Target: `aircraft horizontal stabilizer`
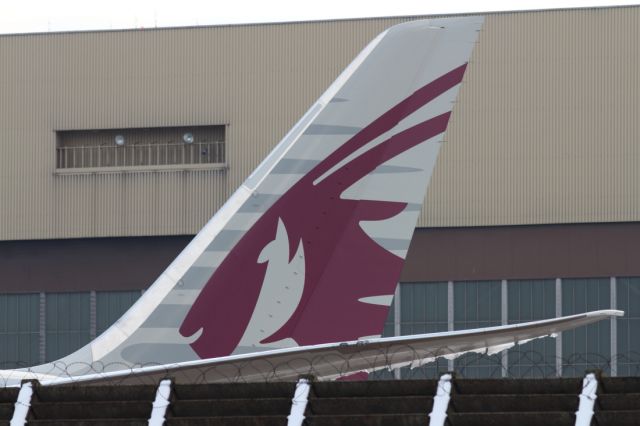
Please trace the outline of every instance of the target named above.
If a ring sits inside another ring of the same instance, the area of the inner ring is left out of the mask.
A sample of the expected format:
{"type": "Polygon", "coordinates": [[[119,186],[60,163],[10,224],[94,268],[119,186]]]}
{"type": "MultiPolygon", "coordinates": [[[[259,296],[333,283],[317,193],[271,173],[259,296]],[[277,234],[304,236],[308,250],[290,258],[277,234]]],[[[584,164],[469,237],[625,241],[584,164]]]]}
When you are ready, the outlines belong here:
{"type": "Polygon", "coordinates": [[[249,382],[294,380],[303,375],[312,375],[319,379],[329,380],[359,372],[370,372],[407,366],[416,367],[430,362],[439,357],[454,358],[469,352],[495,353],[520,343],[547,336],[554,336],[558,333],[615,316],[622,316],[624,312],[616,310],[601,310],[581,314],[511,325],[447,332],[382,338],[298,347],[163,365],[147,366],[113,372],[47,380],[46,376],[41,377],[42,385],[59,385],[82,382],[100,384],[125,384],[158,383],[162,378],[170,377],[177,383],[249,382]]]}

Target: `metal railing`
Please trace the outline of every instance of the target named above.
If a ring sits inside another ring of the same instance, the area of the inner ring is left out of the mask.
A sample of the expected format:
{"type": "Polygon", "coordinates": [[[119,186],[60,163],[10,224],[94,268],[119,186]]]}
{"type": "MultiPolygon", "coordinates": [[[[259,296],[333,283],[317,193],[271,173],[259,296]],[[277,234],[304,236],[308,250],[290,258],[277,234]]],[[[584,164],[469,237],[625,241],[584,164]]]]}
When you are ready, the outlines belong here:
{"type": "Polygon", "coordinates": [[[225,164],[225,141],[213,141],[211,142],[195,142],[190,144],[180,143],[172,143],[136,144],[120,146],[113,145],[105,146],[80,146],[58,147],[56,152],[57,156],[56,166],[58,169],[85,168],[130,167],[184,165],[213,164],[225,164]]]}

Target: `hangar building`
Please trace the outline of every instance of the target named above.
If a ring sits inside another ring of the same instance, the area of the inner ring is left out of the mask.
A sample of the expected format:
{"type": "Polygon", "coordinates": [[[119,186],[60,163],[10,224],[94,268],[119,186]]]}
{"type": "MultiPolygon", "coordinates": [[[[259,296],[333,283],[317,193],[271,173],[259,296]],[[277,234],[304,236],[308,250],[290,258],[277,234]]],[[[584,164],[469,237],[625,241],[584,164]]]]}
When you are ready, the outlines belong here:
{"type": "MultiPolygon", "coordinates": [[[[272,24],[13,35],[0,35],[0,368],[31,365],[59,358],[84,344],[108,327],[130,306],[358,52],[376,35],[393,24],[424,17],[408,17],[272,24]]],[[[640,300],[640,26],[640,6],[487,14],[457,100],[384,334],[388,335],[430,332],[513,323],[608,308],[624,309],[627,315],[489,357],[467,356],[455,362],[403,374],[421,377],[452,366],[465,377],[575,376],[592,367],[611,375],[638,375],[640,368],[640,300]]]]}

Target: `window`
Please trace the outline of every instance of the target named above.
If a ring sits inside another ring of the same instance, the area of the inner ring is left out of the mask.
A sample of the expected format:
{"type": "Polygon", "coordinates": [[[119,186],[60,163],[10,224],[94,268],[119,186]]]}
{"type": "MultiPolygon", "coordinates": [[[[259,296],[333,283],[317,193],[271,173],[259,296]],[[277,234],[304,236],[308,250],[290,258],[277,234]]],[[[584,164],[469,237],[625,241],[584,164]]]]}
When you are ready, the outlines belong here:
{"type": "MultiPolygon", "coordinates": [[[[611,329],[615,325],[617,341],[616,359],[618,376],[640,375],[640,343],[636,337],[640,332],[640,277],[632,278],[617,278],[615,290],[617,308],[625,311],[625,316],[563,332],[561,342],[551,338],[538,339],[509,350],[504,360],[503,353],[491,356],[467,354],[454,361],[454,369],[460,377],[470,378],[483,377],[551,377],[557,374],[556,366],[561,364],[563,376],[580,377],[589,369],[601,369],[610,375],[612,352],[611,329]]],[[[540,280],[514,280],[506,282],[507,296],[504,301],[502,281],[476,281],[454,282],[452,289],[447,282],[400,283],[399,298],[393,300],[383,330],[382,336],[393,336],[398,328],[401,335],[442,332],[452,327],[456,330],[500,325],[505,321],[511,324],[556,317],[556,281],[552,279],[540,280]]],[[[46,361],[51,361],[68,355],[90,341],[93,324],[97,334],[101,334],[126,312],[142,294],[137,291],[95,292],[95,311],[91,309],[91,296],[89,292],[75,293],[48,293],[41,299],[41,294],[0,294],[0,370],[39,364],[42,350],[46,361]],[[40,310],[43,299],[45,309],[40,310]]],[[[611,278],[591,278],[587,279],[561,279],[560,284],[562,316],[611,307],[611,278]]],[[[435,362],[415,369],[402,368],[399,373],[380,371],[369,375],[373,379],[410,378],[436,378],[443,372],[449,370],[449,362],[441,358],[435,362]]]]}
{"type": "Polygon", "coordinates": [[[617,284],[616,294],[617,298],[617,308],[625,312],[625,316],[617,318],[617,335],[618,353],[617,358],[618,364],[618,368],[617,372],[619,376],[636,376],[640,375],[640,339],[637,337],[640,336],[640,278],[617,278],[616,282],[617,284]]]}
{"type": "Polygon", "coordinates": [[[225,125],[212,125],[208,126],[174,127],[135,129],[83,130],[57,131],[56,170],[98,168],[129,168],[140,169],[149,168],[224,164],[226,160],[225,143],[225,125]]]}
{"type": "MultiPolygon", "coordinates": [[[[467,282],[454,282],[454,330],[496,326],[501,325],[501,281],[467,281],[467,282]]],[[[501,377],[502,373],[501,354],[489,356],[480,354],[466,354],[456,359],[454,364],[456,372],[462,377],[471,378],[501,377]]]]}
{"type": "Polygon", "coordinates": [[[107,329],[125,313],[135,302],[141,295],[141,291],[114,291],[110,292],[96,292],[96,334],[99,335],[107,329]]]}
{"type": "MultiPolygon", "coordinates": [[[[448,290],[446,282],[433,282],[429,283],[400,283],[400,299],[395,299],[390,307],[388,316],[381,336],[386,337],[395,335],[396,308],[399,310],[399,319],[400,335],[420,334],[447,331],[448,327],[448,290]]],[[[441,358],[436,361],[413,369],[406,367],[400,369],[400,377],[404,379],[413,379],[436,378],[442,373],[448,371],[448,365],[447,360],[441,358]]],[[[382,370],[369,375],[371,380],[391,379],[397,376],[392,371],[382,370]]]]}
{"type": "Polygon", "coordinates": [[[389,337],[395,335],[395,306],[396,302],[395,298],[390,306],[387,318],[385,321],[381,337],[389,337]]]}
{"type": "MultiPolygon", "coordinates": [[[[515,280],[508,282],[507,290],[508,298],[508,324],[514,324],[556,317],[555,280],[515,280]]],[[[520,378],[531,377],[553,377],[556,373],[556,339],[548,337],[514,347],[508,351],[508,376],[520,378]]]]}
{"type": "MultiPolygon", "coordinates": [[[[406,283],[401,285],[400,292],[401,303],[400,316],[400,327],[401,335],[421,334],[447,331],[448,327],[447,299],[448,291],[446,282],[432,283],[406,283]]],[[[437,378],[439,373],[447,372],[447,360],[442,358],[419,368],[402,368],[401,377],[414,379],[429,378],[437,378]]]]}
{"type": "Polygon", "coordinates": [[[52,361],[65,356],[78,349],[90,341],[90,309],[89,292],[84,293],[50,293],[46,295],[46,361],[52,361]]]}
{"type": "Polygon", "coordinates": [[[31,366],[39,363],[39,294],[0,294],[0,369],[7,369],[31,366]]]}
{"type": "MultiPolygon", "coordinates": [[[[611,356],[610,343],[610,332],[611,328],[610,321],[600,321],[593,324],[562,333],[562,348],[563,376],[583,376],[586,369],[600,369],[608,373],[610,372],[609,364],[611,356]]],[[[595,310],[610,308],[610,278],[592,278],[590,279],[562,279],[562,316],[570,315],[595,310]]]]}
{"type": "MultiPolygon", "coordinates": [[[[381,337],[390,337],[395,335],[395,308],[396,300],[395,298],[390,306],[387,318],[385,321],[383,331],[381,337]]],[[[394,372],[390,370],[386,369],[382,369],[373,372],[368,375],[368,380],[390,380],[395,378],[394,372]]]]}

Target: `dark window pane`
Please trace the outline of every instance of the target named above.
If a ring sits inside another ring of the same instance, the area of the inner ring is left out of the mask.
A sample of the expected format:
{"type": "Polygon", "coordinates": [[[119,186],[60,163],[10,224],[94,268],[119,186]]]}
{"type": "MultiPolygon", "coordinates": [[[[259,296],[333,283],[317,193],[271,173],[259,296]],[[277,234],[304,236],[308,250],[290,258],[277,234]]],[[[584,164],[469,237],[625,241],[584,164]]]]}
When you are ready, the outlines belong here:
{"type": "MultiPolygon", "coordinates": [[[[433,283],[401,283],[400,290],[401,307],[400,314],[400,327],[401,335],[421,334],[447,331],[447,282],[435,282],[433,283]]],[[[401,369],[401,377],[412,379],[435,378],[441,373],[447,371],[447,360],[440,359],[435,362],[429,363],[423,366],[412,369],[408,367],[401,369]]]]}
{"type": "MultiPolygon", "coordinates": [[[[501,324],[501,281],[466,281],[454,283],[454,330],[497,326],[501,324]]],[[[467,354],[455,359],[455,370],[458,375],[465,378],[476,377],[500,377],[502,373],[501,354],[491,356],[479,354],[467,354]]]]}
{"type": "MultiPolygon", "coordinates": [[[[563,375],[568,377],[585,375],[585,370],[600,369],[606,373],[610,372],[609,364],[611,356],[610,349],[610,332],[611,328],[610,321],[600,321],[600,322],[562,333],[563,375]]],[[[602,309],[610,309],[610,280],[606,278],[595,278],[591,279],[562,279],[562,312],[564,316],[602,309]]]]}
{"type": "Polygon", "coordinates": [[[390,337],[395,335],[395,328],[394,324],[395,312],[395,304],[396,302],[395,297],[391,304],[389,309],[387,318],[385,321],[383,330],[382,337],[390,337]]]}
{"type": "Polygon", "coordinates": [[[141,295],[141,291],[114,291],[110,292],[96,292],[96,331],[98,335],[102,333],[120,318],[135,302],[141,295]]]}
{"type": "MultiPolygon", "coordinates": [[[[382,337],[390,337],[395,335],[394,330],[395,326],[394,322],[395,314],[395,303],[398,302],[394,299],[389,310],[387,318],[385,322],[383,330],[382,337]]],[[[387,369],[379,370],[371,373],[368,377],[371,380],[390,380],[395,378],[394,372],[387,369]]]]}
{"type": "Polygon", "coordinates": [[[640,336],[640,278],[635,277],[633,278],[617,278],[617,308],[624,311],[625,315],[617,319],[618,371],[618,376],[636,376],[640,375],[640,339],[637,337],[640,336]]]}
{"type": "Polygon", "coordinates": [[[38,364],[39,358],[39,294],[0,294],[0,369],[7,369],[31,366],[38,364]]]}
{"type": "Polygon", "coordinates": [[[53,361],[65,356],[78,349],[90,341],[90,321],[89,292],[84,293],[47,293],[46,298],[46,361],[53,361]]]}
{"type": "MultiPolygon", "coordinates": [[[[508,323],[513,324],[550,318],[555,318],[555,279],[547,280],[514,280],[508,282],[508,323]]],[[[508,351],[508,376],[513,378],[530,377],[553,377],[556,373],[556,342],[554,338],[547,337],[543,339],[538,339],[525,344],[516,346],[508,351]]]]}

